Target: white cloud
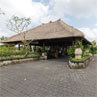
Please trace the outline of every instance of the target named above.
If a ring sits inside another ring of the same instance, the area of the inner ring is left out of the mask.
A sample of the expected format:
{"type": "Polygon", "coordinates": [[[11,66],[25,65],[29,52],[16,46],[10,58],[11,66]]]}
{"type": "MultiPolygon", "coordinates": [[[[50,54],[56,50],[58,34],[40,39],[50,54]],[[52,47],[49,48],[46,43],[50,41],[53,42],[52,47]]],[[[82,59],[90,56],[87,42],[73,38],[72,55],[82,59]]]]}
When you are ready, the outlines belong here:
{"type": "Polygon", "coordinates": [[[28,17],[36,18],[37,19],[47,14],[48,10],[48,6],[46,6],[41,3],[36,2],[32,2],[32,0],[6,0],[8,1],[4,0],[0,0],[0,7],[6,11],[6,13],[8,13],[10,15],[14,14],[28,17]]]}
{"type": "Polygon", "coordinates": [[[40,23],[41,19],[45,17],[48,13],[48,6],[44,5],[40,2],[41,3],[37,2],[32,2],[32,0],[0,0],[0,8],[2,8],[2,10],[6,13],[4,17],[3,15],[1,16],[0,14],[0,28],[1,28],[0,32],[0,36],[5,35],[5,36],[9,36],[13,34],[11,33],[7,33],[10,32],[7,28],[6,25],[9,19],[9,17],[10,19],[12,15],[15,15],[23,17],[30,17],[32,21],[32,24],[36,25],[40,23]],[[5,33],[7,34],[4,34],[5,33]]]}
{"type": "Polygon", "coordinates": [[[55,11],[55,14],[61,15],[61,16],[65,14],[74,15],[76,18],[76,16],[79,17],[86,17],[93,16],[97,16],[97,11],[96,13],[97,5],[97,0],[49,0],[51,1],[50,4],[52,6],[53,10],[54,13],[55,11]]]}
{"type": "Polygon", "coordinates": [[[95,25],[97,28],[97,23],[95,25]]]}
{"type": "MultiPolygon", "coordinates": [[[[52,20],[53,21],[54,21],[60,18],[66,21],[69,19],[64,16],[65,15],[71,15],[75,17],[81,17],[85,18],[83,17],[97,16],[97,11],[96,13],[97,5],[97,0],[50,0],[49,4],[44,5],[41,0],[41,2],[33,2],[32,0],[0,0],[0,8],[2,8],[2,10],[7,14],[4,16],[0,16],[0,36],[8,36],[13,35],[13,33],[9,31],[6,27],[7,22],[12,15],[23,16],[27,17],[31,17],[32,21],[32,25],[39,25],[41,23],[45,23],[52,20]]],[[[96,24],[94,29],[86,28],[80,28],[80,30],[84,32],[86,36],[89,40],[96,40],[97,42],[97,27],[96,29],[97,24],[96,24]]]]}
{"type": "Polygon", "coordinates": [[[97,41],[97,28],[89,29],[91,28],[79,28],[79,30],[81,30],[84,34],[88,40],[92,41],[96,40],[94,41],[97,41]]]}
{"type": "Polygon", "coordinates": [[[65,17],[65,15],[69,15],[79,18],[87,18],[93,16],[97,17],[97,11],[96,13],[97,5],[97,0],[50,0],[49,5],[48,3],[49,8],[48,15],[40,20],[43,22],[46,21],[46,22],[50,20],[55,20],[59,18],[61,18],[66,21],[68,21],[68,18],[65,17]]]}

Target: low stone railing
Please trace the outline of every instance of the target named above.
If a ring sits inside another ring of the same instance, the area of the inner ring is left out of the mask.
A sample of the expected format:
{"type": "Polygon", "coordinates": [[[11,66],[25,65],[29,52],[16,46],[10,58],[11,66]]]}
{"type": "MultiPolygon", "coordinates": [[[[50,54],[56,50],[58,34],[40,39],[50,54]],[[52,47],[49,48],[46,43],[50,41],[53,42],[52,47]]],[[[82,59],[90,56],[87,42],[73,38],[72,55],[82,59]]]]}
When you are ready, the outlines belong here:
{"type": "Polygon", "coordinates": [[[77,68],[81,69],[79,68],[85,68],[93,58],[93,56],[90,56],[85,59],[81,61],[75,61],[70,58],[69,63],[68,64],[71,69],[79,69],[77,68]]]}
{"type": "Polygon", "coordinates": [[[23,57],[13,58],[1,59],[0,60],[0,66],[6,66],[6,65],[18,63],[22,62],[31,61],[39,60],[40,58],[40,56],[35,56],[31,57],[23,57]]]}

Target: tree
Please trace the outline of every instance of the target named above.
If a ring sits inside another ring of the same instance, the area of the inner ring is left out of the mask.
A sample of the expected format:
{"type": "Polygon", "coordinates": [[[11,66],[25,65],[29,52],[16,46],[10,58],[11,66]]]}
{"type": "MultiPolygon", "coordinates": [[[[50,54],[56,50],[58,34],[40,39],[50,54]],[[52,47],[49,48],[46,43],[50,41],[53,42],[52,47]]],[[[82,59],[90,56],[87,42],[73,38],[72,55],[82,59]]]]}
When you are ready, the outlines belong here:
{"type": "Polygon", "coordinates": [[[21,37],[21,39],[25,47],[26,51],[25,57],[26,55],[27,57],[29,50],[29,46],[31,42],[32,41],[27,41],[26,36],[26,32],[28,31],[26,31],[28,26],[30,25],[31,21],[31,19],[30,18],[26,18],[26,17],[21,18],[17,16],[12,16],[7,25],[8,29],[20,35],[21,37]]]}
{"type": "Polygon", "coordinates": [[[92,41],[92,45],[95,46],[96,46],[96,41],[92,41]]]}
{"type": "Polygon", "coordinates": [[[3,40],[7,37],[2,36],[0,39],[1,40],[3,40]]]}

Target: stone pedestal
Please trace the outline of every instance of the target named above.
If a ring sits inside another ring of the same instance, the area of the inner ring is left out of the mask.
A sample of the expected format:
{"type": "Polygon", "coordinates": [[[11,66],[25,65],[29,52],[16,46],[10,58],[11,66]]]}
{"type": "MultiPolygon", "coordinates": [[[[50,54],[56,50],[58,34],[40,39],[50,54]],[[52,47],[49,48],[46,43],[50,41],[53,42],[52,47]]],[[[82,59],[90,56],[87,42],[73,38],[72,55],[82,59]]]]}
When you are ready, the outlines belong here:
{"type": "Polygon", "coordinates": [[[42,53],[42,57],[46,56],[45,55],[45,53],[42,53]]]}
{"type": "Polygon", "coordinates": [[[47,59],[47,55],[44,54],[46,53],[42,53],[43,60],[44,58],[46,60],[47,59]]]}

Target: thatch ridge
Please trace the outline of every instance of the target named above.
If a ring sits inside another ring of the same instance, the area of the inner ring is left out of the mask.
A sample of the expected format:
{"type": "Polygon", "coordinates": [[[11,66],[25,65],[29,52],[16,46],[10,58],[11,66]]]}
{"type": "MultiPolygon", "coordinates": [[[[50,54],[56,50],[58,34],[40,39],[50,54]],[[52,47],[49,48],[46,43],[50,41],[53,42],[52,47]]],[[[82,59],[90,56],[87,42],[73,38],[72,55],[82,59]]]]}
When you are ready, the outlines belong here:
{"type": "Polygon", "coordinates": [[[25,37],[26,35],[25,39],[28,40],[34,40],[49,39],[59,38],[72,37],[84,37],[84,34],[80,31],[75,28],[74,28],[71,26],[70,26],[62,21],[63,20],[58,20],[54,22],[51,22],[44,24],[38,26],[23,32],[10,37],[2,41],[1,42],[1,43],[12,42],[22,41],[23,39],[21,36],[22,33],[25,33],[25,37]]]}

